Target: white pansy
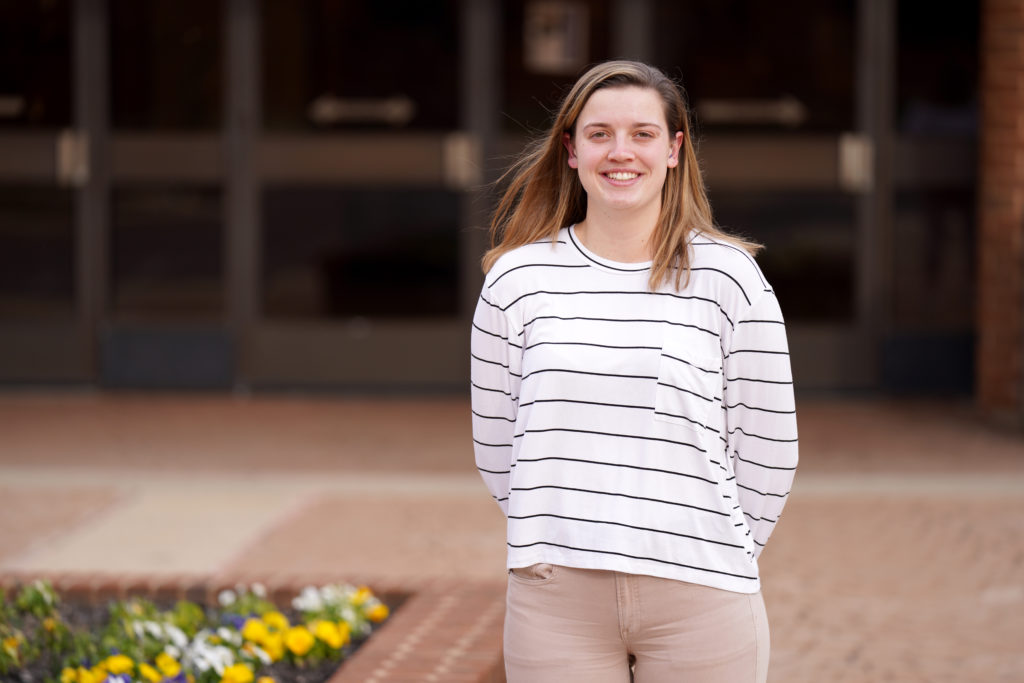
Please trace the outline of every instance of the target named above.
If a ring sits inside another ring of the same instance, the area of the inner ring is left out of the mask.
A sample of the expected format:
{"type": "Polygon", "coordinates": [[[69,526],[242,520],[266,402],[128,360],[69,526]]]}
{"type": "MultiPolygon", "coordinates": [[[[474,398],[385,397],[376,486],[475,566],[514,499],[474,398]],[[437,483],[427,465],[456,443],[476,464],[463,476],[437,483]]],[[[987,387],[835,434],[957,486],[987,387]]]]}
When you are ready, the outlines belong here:
{"type": "Polygon", "coordinates": [[[145,632],[144,625],[141,623],[136,621],[131,623],[132,630],[137,638],[140,639],[144,638],[145,632]]]}
{"type": "Polygon", "coordinates": [[[261,599],[266,597],[267,592],[265,586],[258,582],[251,585],[251,589],[252,593],[261,599]]]}
{"type": "Polygon", "coordinates": [[[182,652],[181,648],[185,647],[185,645],[178,647],[171,644],[167,644],[164,648],[164,652],[176,660],[178,660],[181,658],[182,652]]]}
{"type": "Polygon", "coordinates": [[[184,647],[187,645],[188,641],[186,634],[179,628],[172,624],[165,624],[165,632],[169,639],[178,647],[184,647]]]}
{"type": "Polygon", "coordinates": [[[317,611],[321,609],[323,605],[320,593],[317,589],[311,586],[306,586],[297,597],[293,599],[292,604],[295,609],[301,611],[317,611]]]}
{"type": "Polygon", "coordinates": [[[349,624],[355,623],[360,620],[355,610],[349,605],[346,605],[341,609],[340,613],[342,620],[351,623],[349,624]]]}
{"type": "Polygon", "coordinates": [[[217,630],[217,634],[222,640],[235,645],[241,645],[241,637],[238,631],[221,626],[217,630]]]}
{"type": "Polygon", "coordinates": [[[152,621],[148,621],[143,624],[145,628],[153,637],[161,639],[164,638],[164,630],[162,627],[162,625],[152,621]]]}
{"type": "Polygon", "coordinates": [[[218,601],[221,606],[227,607],[235,603],[237,599],[236,594],[228,588],[220,592],[218,596],[218,601]]]}
{"type": "Polygon", "coordinates": [[[251,650],[255,655],[263,664],[268,666],[272,664],[273,661],[269,654],[261,648],[259,646],[253,645],[251,650]]]}

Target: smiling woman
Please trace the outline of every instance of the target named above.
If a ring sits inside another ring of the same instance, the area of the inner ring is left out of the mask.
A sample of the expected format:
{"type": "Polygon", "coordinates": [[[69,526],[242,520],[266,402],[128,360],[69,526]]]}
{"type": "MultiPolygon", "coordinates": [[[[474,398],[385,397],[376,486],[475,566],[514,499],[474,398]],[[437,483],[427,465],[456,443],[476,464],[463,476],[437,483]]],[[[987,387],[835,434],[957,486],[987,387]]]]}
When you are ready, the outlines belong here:
{"type": "Polygon", "coordinates": [[[472,329],[472,400],[476,465],[506,517],[509,574],[504,649],[508,681],[628,681],[632,665],[637,683],[690,679],[735,683],[767,680],[768,634],[757,561],[786,501],[797,461],[795,408],[785,330],[775,295],[752,257],[756,247],[715,228],[690,135],[687,108],[680,89],[657,69],[635,62],[599,63],[580,78],[565,99],[549,132],[509,171],[509,184],[492,221],[492,249],[483,257],[486,276],[472,329]]]}
{"type": "Polygon", "coordinates": [[[592,95],[583,109],[573,132],[562,134],[569,155],[568,166],[578,171],[580,181],[587,195],[588,210],[586,219],[576,225],[576,233],[583,243],[601,255],[619,261],[650,261],[650,226],[655,224],[661,208],[661,195],[668,169],[676,167],[683,136],[681,131],[669,132],[663,105],[657,91],[631,86],[601,89],[592,95]]]}

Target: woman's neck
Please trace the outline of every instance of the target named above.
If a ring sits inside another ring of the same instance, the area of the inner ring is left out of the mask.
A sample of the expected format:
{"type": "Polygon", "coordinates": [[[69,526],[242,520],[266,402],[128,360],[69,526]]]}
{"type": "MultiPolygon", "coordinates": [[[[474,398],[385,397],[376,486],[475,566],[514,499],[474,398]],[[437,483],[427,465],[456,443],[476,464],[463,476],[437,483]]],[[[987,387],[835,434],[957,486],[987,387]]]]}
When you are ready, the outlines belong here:
{"type": "Polygon", "coordinates": [[[603,258],[623,263],[649,262],[653,255],[653,246],[651,242],[655,224],[655,220],[617,216],[613,214],[601,214],[593,215],[589,211],[587,217],[574,228],[576,234],[587,249],[603,258]]]}

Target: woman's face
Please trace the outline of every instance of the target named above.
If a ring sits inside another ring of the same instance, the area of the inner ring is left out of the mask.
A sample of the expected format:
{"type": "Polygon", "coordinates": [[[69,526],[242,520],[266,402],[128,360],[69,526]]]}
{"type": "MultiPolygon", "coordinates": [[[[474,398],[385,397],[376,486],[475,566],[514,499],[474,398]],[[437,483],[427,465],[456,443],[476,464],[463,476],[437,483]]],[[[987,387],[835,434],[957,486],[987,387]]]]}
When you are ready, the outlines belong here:
{"type": "Polygon", "coordinates": [[[574,135],[565,134],[563,141],[569,153],[569,166],[578,170],[579,178],[588,198],[588,213],[596,209],[615,212],[649,209],[656,213],[660,210],[662,189],[669,168],[676,166],[683,137],[682,132],[669,130],[665,117],[662,99],[656,90],[634,86],[623,86],[600,89],[594,92],[584,106],[577,120],[574,135]]]}

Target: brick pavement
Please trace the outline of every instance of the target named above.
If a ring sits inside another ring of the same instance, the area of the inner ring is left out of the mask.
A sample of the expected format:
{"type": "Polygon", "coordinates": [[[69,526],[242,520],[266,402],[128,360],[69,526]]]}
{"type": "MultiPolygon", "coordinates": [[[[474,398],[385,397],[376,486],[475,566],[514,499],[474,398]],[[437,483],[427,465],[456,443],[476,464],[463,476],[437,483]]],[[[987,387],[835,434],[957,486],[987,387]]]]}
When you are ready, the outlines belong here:
{"type": "MultiPolygon", "coordinates": [[[[248,577],[292,585],[307,579],[359,579],[393,590],[404,585],[428,613],[447,603],[452,629],[424,628],[422,619],[397,620],[348,665],[364,680],[490,680],[499,645],[502,521],[494,505],[473,479],[466,402],[462,398],[394,399],[277,396],[255,397],[0,393],[0,567],[45,567],[78,540],[118,526],[128,509],[156,509],[154,500],[172,490],[222,493],[226,501],[247,491],[246,504],[265,499],[264,516],[225,536],[239,541],[217,566],[190,573],[180,566],[160,580],[161,566],[142,576],[88,570],[91,583],[119,580],[147,586],[171,579],[212,584],[248,577]],[[396,415],[408,429],[393,429],[396,415]]],[[[1024,437],[978,424],[967,404],[806,398],[799,405],[803,457],[794,495],[763,558],[764,589],[773,631],[772,683],[835,681],[1024,681],[1024,455],[1024,437]]]]}

